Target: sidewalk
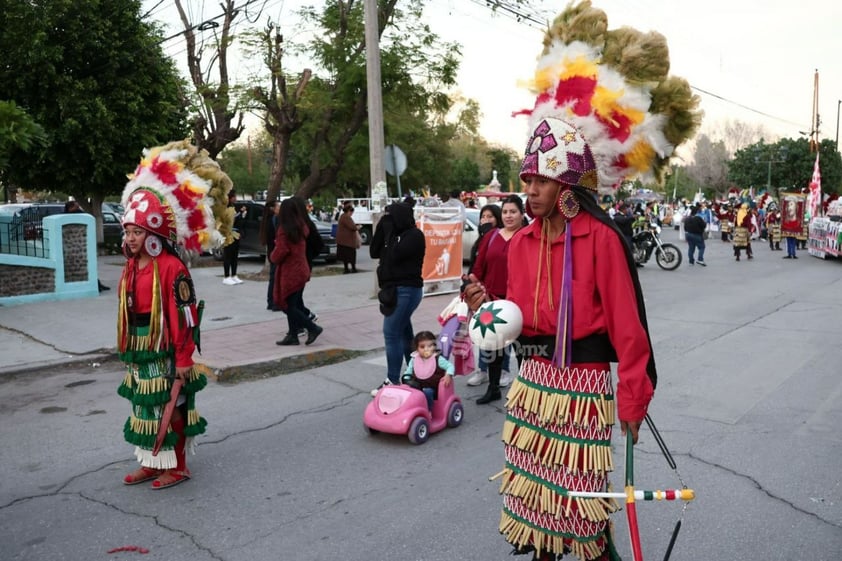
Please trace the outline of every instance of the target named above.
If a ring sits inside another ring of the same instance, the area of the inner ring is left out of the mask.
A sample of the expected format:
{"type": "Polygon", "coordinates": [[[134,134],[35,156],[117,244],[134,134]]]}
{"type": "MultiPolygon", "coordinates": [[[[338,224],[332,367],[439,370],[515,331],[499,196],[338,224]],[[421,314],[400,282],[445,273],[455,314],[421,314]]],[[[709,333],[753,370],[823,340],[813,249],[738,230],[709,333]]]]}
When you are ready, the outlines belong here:
{"type": "MultiPolygon", "coordinates": [[[[201,337],[202,354],[195,357],[197,362],[204,363],[220,376],[242,367],[276,368],[290,359],[298,367],[340,360],[350,352],[369,352],[383,349],[382,318],[375,295],[374,270],[369,270],[350,275],[330,274],[336,266],[317,266],[316,273],[304,291],[305,303],[318,317],[318,323],[326,330],[313,345],[306,346],[302,337],[300,346],[276,346],[275,341],[283,338],[287,330],[286,314],[266,310],[267,280],[247,280],[259,277],[262,262],[241,259],[238,273],[244,284],[233,286],[222,285],[222,266],[192,268],[191,272],[199,299],[205,300],[201,337]]],[[[98,297],[0,307],[0,375],[82,361],[99,362],[114,356],[116,343],[117,287],[124,260],[120,255],[99,258],[99,279],[112,290],[101,293],[98,297]]],[[[424,298],[413,316],[413,328],[439,332],[437,315],[454,295],[438,295],[424,298]]]]}

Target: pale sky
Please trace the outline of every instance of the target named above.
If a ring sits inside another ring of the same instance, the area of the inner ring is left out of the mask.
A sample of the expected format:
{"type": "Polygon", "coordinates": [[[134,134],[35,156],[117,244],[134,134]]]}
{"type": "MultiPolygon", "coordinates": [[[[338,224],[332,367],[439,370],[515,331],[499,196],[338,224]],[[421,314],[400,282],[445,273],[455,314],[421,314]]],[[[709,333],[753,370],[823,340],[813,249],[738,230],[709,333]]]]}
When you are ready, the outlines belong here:
{"type": "MultiPolygon", "coordinates": [[[[686,78],[691,85],[715,95],[699,93],[705,115],[702,132],[726,118],[764,125],[775,136],[798,138],[800,131],[810,131],[815,69],[819,71],[820,138],[836,139],[838,100],[842,98],[842,0],[705,0],[594,0],[593,5],[607,12],[609,28],[631,26],[643,31],[655,30],[666,36],[670,50],[671,73],[686,78]]],[[[487,140],[522,151],[527,137],[525,118],[511,118],[512,111],[531,106],[534,97],[518,84],[532,76],[543,35],[538,25],[492,13],[482,0],[428,0],[426,14],[430,27],[445,40],[462,43],[462,61],[459,77],[459,92],[479,102],[483,115],[480,131],[487,140]]],[[[267,0],[259,25],[265,24],[267,15],[278,21],[285,36],[291,38],[298,30],[288,22],[300,5],[322,3],[297,0],[267,0]]],[[[181,29],[171,0],[152,10],[159,0],[143,0],[144,8],[152,11],[152,18],[166,20],[168,35],[181,29]]],[[[535,17],[550,19],[567,5],[566,1],[533,2],[535,17]]],[[[167,51],[184,67],[183,41],[174,40],[167,43],[167,51]]],[[[218,4],[190,0],[196,11],[203,5],[205,19],[219,14],[218,4]]]]}

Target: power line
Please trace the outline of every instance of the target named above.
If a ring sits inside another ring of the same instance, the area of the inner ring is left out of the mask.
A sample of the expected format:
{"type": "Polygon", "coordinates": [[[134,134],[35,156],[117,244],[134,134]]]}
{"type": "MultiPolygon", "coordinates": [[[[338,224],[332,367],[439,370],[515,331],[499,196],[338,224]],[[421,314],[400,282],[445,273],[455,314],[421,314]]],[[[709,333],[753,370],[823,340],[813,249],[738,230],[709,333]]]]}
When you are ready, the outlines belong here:
{"type": "Polygon", "coordinates": [[[696,86],[690,85],[691,89],[695,90],[701,93],[715,98],[763,116],[791,125],[798,127],[803,127],[804,125],[778,117],[753,108],[711,92],[705,90],[696,86]]]}

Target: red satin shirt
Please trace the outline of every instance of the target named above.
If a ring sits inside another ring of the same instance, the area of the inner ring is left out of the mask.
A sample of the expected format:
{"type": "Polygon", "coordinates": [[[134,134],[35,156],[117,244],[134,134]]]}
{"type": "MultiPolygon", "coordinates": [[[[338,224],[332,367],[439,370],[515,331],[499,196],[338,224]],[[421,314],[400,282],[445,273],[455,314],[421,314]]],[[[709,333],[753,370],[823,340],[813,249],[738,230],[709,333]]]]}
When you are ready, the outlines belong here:
{"type": "MultiPolygon", "coordinates": [[[[583,210],[570,222],[573,249],[572,332],[574,341],[595,334],[607,334],[619,358],[617,394],[619,419],[625,421],[639,421],[643,419],[654,391],[646,369],[651,354],[647,333],[639,319],[634,288],[621,240],[615,232],[583,210]]],[[[564,234],[553,240],[549,257],[545,246],[541,248],[541,221],[539,217],[512,237],[508,250],[508,271],[507,298],[519,306],[523,314],[523,334],[528,336],[543,335],[556,335],[565,246],[564,234]]]]}

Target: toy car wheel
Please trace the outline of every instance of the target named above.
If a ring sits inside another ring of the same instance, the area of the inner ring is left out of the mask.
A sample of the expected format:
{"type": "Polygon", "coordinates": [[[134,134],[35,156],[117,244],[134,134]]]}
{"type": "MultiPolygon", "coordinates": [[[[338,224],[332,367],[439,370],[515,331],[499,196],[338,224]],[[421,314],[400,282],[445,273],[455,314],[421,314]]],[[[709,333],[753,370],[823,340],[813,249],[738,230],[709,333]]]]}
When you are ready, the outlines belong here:
{"type": "Polygon", "coordinates": [[[448,413],[448,419],[447,423],[449,427],[456,427],[460,425],[463,419],[464,410],[462,404],[455,401],[451,406],[448,413]]]}
{"type": "Polygon", "coordinates": [[[416,417],[410,426],[408,434],[409,441],[415,444],[423,444],[427,439],[429,435],[429,426],[427,420],[422,417],[416,417]]]}
{"type": "Polygon", "coordinates": [[[377,430],[369,427],[366,425],[364,425],[364,428],[366,432],[370,435],[375,435],[379,434],[380,431],[377,430]]]}

